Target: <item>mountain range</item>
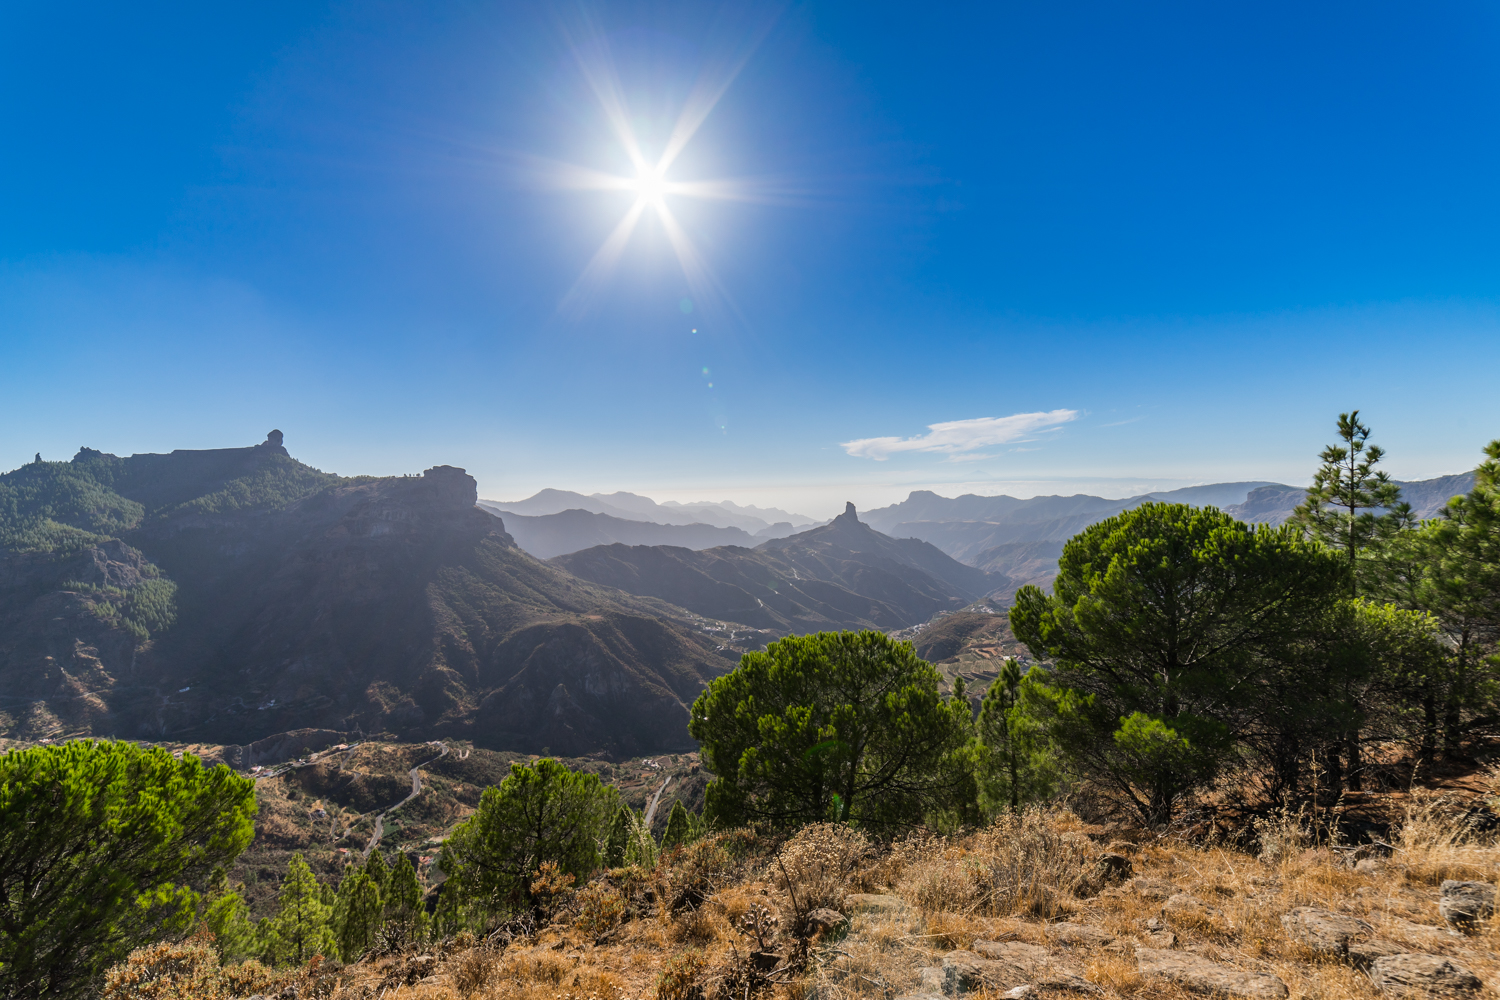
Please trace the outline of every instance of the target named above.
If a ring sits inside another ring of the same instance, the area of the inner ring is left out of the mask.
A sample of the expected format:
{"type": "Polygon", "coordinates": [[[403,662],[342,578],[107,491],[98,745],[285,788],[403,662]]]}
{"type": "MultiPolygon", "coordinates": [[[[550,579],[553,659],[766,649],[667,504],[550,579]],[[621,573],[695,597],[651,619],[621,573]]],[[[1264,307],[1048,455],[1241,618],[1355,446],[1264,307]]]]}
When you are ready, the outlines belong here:
{"type": "Polygon", "coordinates": [[[500,750],[630,754],[688,747],[687,707],[708,680],[732,668],[737,656],[685,611],[583,581],[520,550],[497,517],[476,508],[476,482],[461,469],[436,466],[419,477],[347,478],[326,474],[291,459],[277,431],[258,447],[118,457],[83,448],[71,462],[35,462],[0,477],[0,735],[88,734],[241,743],[300,727],[399,734],[408,739],[454,736],[500,750]]]}
{"type": "Polygon", "coordinates": [[[952,611],[992,592],[1014,586],[1008,578],[961,564],[925,541],[891,538],[860,522],[852,503],[842,515],[825,525],[754,547],[724,546],[697,551],[679,546],[604,545],[557,557],[551,562],[578,577],[642,596],[655,597],[703,615],[787,634],[840,629],[897,629],[924,622],[939,611],[952,611]]]}
{"type": "MultiPolygon", "coordinates": [[[[1088,497],[942,497],[923,491],[861,518],[852,507],[824,525],[784,511],[710,504],[663,505],[633,494],[584,496],[549,490],[520,503],[529,514],[478,501],[475,481],[462,469],[439,465],[416,477],[337,476],[296,461],[274,431],[257,446],[119,457],[83,447],[69,462],[36,461],[0,476],[0,737],[31,738],[85,734],[243,745],[293,730],[396,735],[402,739],[461,738],[493,750],[622,756],[688,749],[687,708],[708,681],[732,668],[741,652],[782,635],[826,629],[912,629],[988,597],[985,608],[998,611],[1020,583],[1049,581],[1064,539],[1088,524],[1151,498],[1217,504],[1246,519],[1277,521],[1300,499],[1300,490],[1271,483],[1223,484],[1123,500],[1088,497]]],[[[1420,517],[1473,483],[1471,474],[1403,485],[1420,517]]]]}
{"type": "Polygon", "coordinates": [[[755,535],[784,522],[789,529],[781,534],[790,534],[794,529],[819,523],[816,519],[778,509],[738,505],[730,501],[683,503],[671,501],[659,504],[650,498],[627,492],[585,495],[565,490],[545,489],[530,497],[515,501],[481,501],[484,506],[525,516],[543,516],[577,509],[630,521],[647,521],[660,524],[705,524],[723,528],[737,528],[751,535],[755,535]]]}
{"type": "MultiPolygon", "coordinates": [[[[1063,542],[1089,525],[1151,501],[1215,506],[1244,521],[1278,524],[1284,522],[1305,496],[1306,490],[1275,483],[1255,481],[1197,486],[1121,499],[1108,499],[1089,495],[1041,496],[1022,500],[1006,496],[964,495],[949,499],[929,491],[914,491],[901,503],[866,512],[865,522],[890,536],[924,539],[959,561],[990,572],[1041,585],[1050,583],[1063,542]]],[[[1423,481],[1400,483],[1403,496],[1419,519],[1435,516],[1450,497],[1472,489],[1473,472],[1423,481]]]]}

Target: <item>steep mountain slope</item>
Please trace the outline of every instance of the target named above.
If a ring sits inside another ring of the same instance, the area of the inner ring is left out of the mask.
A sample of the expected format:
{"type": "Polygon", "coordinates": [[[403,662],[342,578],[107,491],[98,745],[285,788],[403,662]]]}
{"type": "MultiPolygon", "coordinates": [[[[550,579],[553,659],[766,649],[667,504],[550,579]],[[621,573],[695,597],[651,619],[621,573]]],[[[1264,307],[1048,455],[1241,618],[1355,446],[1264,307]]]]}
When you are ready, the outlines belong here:
{"type": "Polygon", "coordinates": [[[755,541],[750,534],[738,528],[718,527],[703,523],[687,524],[665,524],[623,519],[579,509],[539,516],[523,516],[503,509],[487,501],[480,501],[480,508],[503,518],[507,529],[520,547],[537,558],[546,559],[594,546],[621,543],[629,545],[676,545],[696,550],[721,545],[752,545],[755,541]]]}
{"type": "Polygon", "coordinates": [[[1009,577],[1021,584],[1029,583],[1047,588],[1055,577],[1064,542],[1060,540],[1045,540],[1030,542],[1011,543],[980,551],[974,559],[977,568],[1009,577]]]}
{"type": "Polygon", "coordinates": [[[341,479],[296,463],[275,435],[255,448],[119,458],[85,450],[70,463],[39,463],[0,477],[0,731],[10,734],[96,733],[244,743],[295,727],[398,732],[408,739],[455,735],[495,749],[630,753],[687,747],[687,706],[706,681],[734,664],[669,607],[588,585],[520,551],[496,517],[475,508],[475,482],[460,469],[439,466],[420,477],[341,479]]]}
{"type": "Polygon", "coordinates": [[[955,609],[994,590],[1006,588],[1012,581],[955,562],[933,547],[915,539],[893,540],[859,521],[852,505],[827,525],[760,545],[753,550],[732,546],[697,551],[667,546],[602,546],[559,557],[552,562],[579,577],[636,594],[659,598],[704,615],[786,633],[801,634],[825,629],[902,628],[926,620],[938,611],[955,609]]]}

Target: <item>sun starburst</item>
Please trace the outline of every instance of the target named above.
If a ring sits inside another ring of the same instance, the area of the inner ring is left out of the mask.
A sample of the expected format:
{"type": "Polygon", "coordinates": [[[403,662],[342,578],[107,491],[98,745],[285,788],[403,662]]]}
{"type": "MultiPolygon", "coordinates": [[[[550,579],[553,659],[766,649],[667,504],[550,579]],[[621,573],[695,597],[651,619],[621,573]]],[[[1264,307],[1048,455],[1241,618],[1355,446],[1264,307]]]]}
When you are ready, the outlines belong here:
{"type": "Polygon", "coordinates": [[[633,175],[620,176],[567,164],[553,164],[552,180],[574,189],[625,191],[635,197],[560,304],[560,311],[577,317],[586,312],[625,252],[635,230],[649,211],[659,222],[694,299],[720,302],[733,310],[733,305],[705,258],[674,213],[671,206],[676,199],[757,201],[756,184],[730,178],[711,180],[674,180],[670,171],[730,87],[769,28],[774,16],[753,31],[741,36],[733,57],[714,62],[701,73],[683,104],[659,157],[648,159],[631,121],[624,93],[609,50],[598,32],[585,32],[569,41],[572,52],[621,150],[633,166],[633,175]]]}

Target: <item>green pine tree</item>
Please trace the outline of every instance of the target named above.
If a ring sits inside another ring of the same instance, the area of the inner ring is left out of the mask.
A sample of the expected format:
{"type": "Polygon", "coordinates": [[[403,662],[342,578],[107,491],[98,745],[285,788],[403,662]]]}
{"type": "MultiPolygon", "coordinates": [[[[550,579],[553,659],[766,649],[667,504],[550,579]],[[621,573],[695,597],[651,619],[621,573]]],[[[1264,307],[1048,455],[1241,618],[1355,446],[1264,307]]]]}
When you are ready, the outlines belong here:
{"type": "Polygon", "coordinates": [[[256,926],[249,920],[247,905],[239,892],[231,890],[212,900],[205,909],[204,923],[214,935],[214,946],[223,962],[238,962],[252,955],[256,945],[256,926]]]}
{"type": "Polygon", "coordinates": [[[1365,445],[1371,429],[1358,420],[1358,410],[1339,415],[1338,429],[1343,445],[1330,445],[1319,455],[1322,462],[1303,503],[1297,507],[1291,522],[1301,525],[1311,536],[1344,553],[1349,566],[1351,595],[1358,589],[1355,576],[1359,556],[1387,527],[1410,520],[1410,507],[1401,503],[1399,486],[1384,472],[1373,469],[1385,454],[1380,447],[1365,445]],[[1390,512],[1381,518],[1374,512],[1381,509],[1390,512]]]}
{"type": "Polygon", "coordinates": [[[316,955],[331,956],[336,948],[332,925],[332,906],[325,900],[323,890],[300,852],[293,855],[278,893],[277,914],[261,923],[264,936],[262,945],[266,959],[273,965],[304,965],[316,955]]]}
{"type": "Polygon", "coordinates": [[[691,838],[691,817],[680,799],[675,802],[670,814],[661,844],[661,850],[665,852],[675,847],[688,843],[691,838]]]}
{"type": "Polygon", "coordinates": [[[384,895],[389,877],[389,869],[378,847],[372,849],[365,863],[364,870],[374,882],[378,891],[384,895]]]}
{"type": "Polygon", "coordinates": [[[1018,660],[1008,657],[1003,663],[997,679],[990,685],[982,701],[977,727],[981,751],[978,768],[983,808],[987,814],[1008,808],[1012,813],[1019,812],[1023,804],[1045,798],[1056,790],[1060,777],[1056,764],[1043,745],[1039,724],[1026,713],[1023,701],[1023,676],[1018,660]]]}
{"type": "Polygon", "coordinates": [[[351,865],[341,879],[333,916],[334,929],[340,954],[345,962],[353,962],[375,945],[383,916],[383,905],[378,885],[369,872],[351,865]]]}
{"type": "Polygon", "coordinates": [[[419,945],[425,940],[428,920],[423,903],[423,890],[408,856],[399,852],[383,894],[384,916],[381,934],[388,946],[398,948],[419,945]]]}
{"type": "Polygon", "coordinates": [[[643,814],[629,811],[629,825],[623,863],[650,870],[655,867],[659,851],[657,842],[645,820],[643,814]]]}
{"type": "Polygon", "coordinates": [[[621,805],[611,823],[606,841],[605,854],[605,863],[607,867],[616,868],[624,865],[626,852],[630,837],[631,823],[631,812],[628,806],[621,805]]]}

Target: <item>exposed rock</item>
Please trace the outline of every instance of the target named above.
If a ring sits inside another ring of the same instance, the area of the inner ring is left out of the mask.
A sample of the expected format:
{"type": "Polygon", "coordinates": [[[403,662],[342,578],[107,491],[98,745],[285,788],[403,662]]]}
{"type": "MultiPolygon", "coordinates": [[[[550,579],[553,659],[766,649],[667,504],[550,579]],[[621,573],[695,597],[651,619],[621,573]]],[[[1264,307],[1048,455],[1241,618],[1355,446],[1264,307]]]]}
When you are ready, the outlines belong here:
{"type": "Polygon", "coordinates": [[[836,931],[846,925],[847,919],[843,914],[830,908],[819,908],[808,913],[805,919],[805,930],[808,936],[812,936],[836,931]]]}
{"type": "Polygon", "coordinates": [[[1372,981],[1378,989],[1399,995],[1427,997],[1446,997],[1466,995],[1480,990],[1483,984],[1470,970],[1451,959],[1442,956],[1402,953],[1379,958],[1374,961],[1369,974],[1372,981]]]}
{"type": "Polygon", "coordinates": [[[1439,913],[1449,925],[1460,931],[1471,932],[1476,928],[1479,922],[1493,916],[1496,891],[1495,885],[1486,882],[1445,880],[1441,886],[1441,897],[1439,903],[1439,913]]]}
{"type": "Polygon", "coordinates": [[[1144,899],[1159,901],[1164,901],[1178,893],[1177,888],[1165,880],[1138,877],[1131,880],[1127,886],[1144,899]]]}
{"type": "Polygon", "coordinates": [[[1215,918],[1223,915],[1222,910],[1209,905],[1189,894],[1179,892],[1171,896],[1165,901],[1163,910],[1174,915],[1195,917],[1201,919],[1215,918]]]}
{"type": "Polygon", "coordinates": [[[1377,940],[1357,940],[1349,942],[1347,953],[1348,961],[1358,968],[1367,968],[1375,961],[1384,957],[1403,953],[1404,949],[1390,942],[1376,939],[1377,940]]]}
{"type": "Polygon", "coordinates": [[[1115,937],[1102,929],[1085,924],[1070,922],[1062,922],[1047,926],[1047,934],[1051,940],[1070,947],[1087,947],[1100,948],[1107,947],[1115,943],[1115,937]]]}
{"type": "Polygon", "coordinates": [[[1380,859],[1376,858],[1366,858],[1356,861],[1354,866],[1356,871],[1365,874],[1377,874],[1384,870],[1385,866],[1384,862],[1380,859]]]}
{"type": "Polygon", "coordinates": [[[1133,866],[1128,858],[1120,854],[1107,852],[1098,857],[1082,874],[1076,891],[1079,896],[1087,897],[1096,894],[1106,887],[1128,881],[1133,876],[1133,866]]]}
{"type": "Polygon", "coordinates": [[[993,990],[1028,984],[1051,989],[1077,989],[1085,987],[1076,967],[1066,960],[1053,955],[1044,947],[1017,941],[975,941],[972,951],[955,951],[944,957],[944,968],[956,970],[947,974],[949,984],[978,982],[993,990]]]}
{"type": "Polygon", "coordinates": [[[1046,965],[1051,957],[1049,951],[1043,947],[1018,941],[993,941],[982,940],[974,942],[973,951],[985,959],[1007,963],[1023,969],[1035,969],[1046,965]]]}
{"type": "Polygon", "coordinates": [[[1191,992],[1210,994],[1225,994],[1262,1000],[1275,1000],[1289,996],[1284,982],[1274,975],[1243,970],[1185,952],[1138,948],[1136,954],[1140,971],[1143,975],[1160,977],[1178,984],[1191,992]]]}
{"type": "Polygon", "coordinates": [[[1319,908],[1303,906],[1295,908],[1281,917],[1281,922],[1290,938],[1318,954],[1343,958],[1347,955],[1350,941],[1370,936],[1373,932],[1371,925],[1354,917],[1319,908]]]}

